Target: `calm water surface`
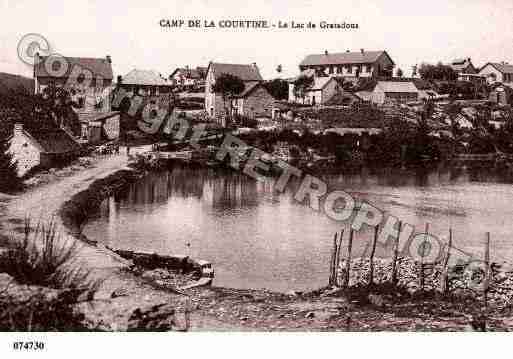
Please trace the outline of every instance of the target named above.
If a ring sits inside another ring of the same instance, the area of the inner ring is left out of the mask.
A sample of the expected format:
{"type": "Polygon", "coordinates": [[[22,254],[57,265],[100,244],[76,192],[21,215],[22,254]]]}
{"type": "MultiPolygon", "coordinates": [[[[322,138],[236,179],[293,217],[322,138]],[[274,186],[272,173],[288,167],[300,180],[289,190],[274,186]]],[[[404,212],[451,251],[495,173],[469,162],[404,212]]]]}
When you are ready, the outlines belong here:
{"type": "MultiPolygon", "coordinates": [[[[212,262],[216,271],[215,285],[243,288],[265,288],[278,291],[315,289],[327,283],[330,253],[335,231],[340,231],[344,226],[311,209],[307,205],[296,202],[293,197],[297,184],[291,184],[283,194],[274,191],[271,183],[257,182],[243,174],[218,170],[180,166],[169,171],[150,174],[121,193],[104,201],[98,214],[90,222],[84,232],[87,236],[117,248],[150,251],[166,254],[185,254],[212,262]]],[[[435,169],[411,171],[391,170],[372,171],[364,169],[357,174],[326,176],[330,189],[342,189],[415,226],[419,231],[423,229],[426,222],[430,222],[430,233],[446,237],[449,227],[453,228],[455,245],[462,249],[481,256],[486,231],[492,234],[491,253],[495,260],[513,260],[513,187],[487,169],[470,170],[439,167],[435,169]]],[[[355,251],[362,251],[371,236],[370,230],[363,230],[355,236],[355,251]]]]}

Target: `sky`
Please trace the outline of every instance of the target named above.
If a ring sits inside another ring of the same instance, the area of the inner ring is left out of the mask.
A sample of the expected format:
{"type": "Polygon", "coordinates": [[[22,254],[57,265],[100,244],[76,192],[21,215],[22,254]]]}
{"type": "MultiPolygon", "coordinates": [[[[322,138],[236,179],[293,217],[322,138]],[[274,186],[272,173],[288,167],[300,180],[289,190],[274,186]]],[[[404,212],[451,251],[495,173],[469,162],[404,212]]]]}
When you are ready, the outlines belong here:
{"type": "Polygon", "coordinates": [[[122,2],[94,1],[50,1],[0,0],[0,71],[31,76],[32,70],[18,59],[16,49],[19,41],[26,33],[39,33],[50,42],[51,51],[65,56],[100,57],[111,56],[115,75],[123,75],[135,68],[153,70],[167,76],[177,67],[190,66],[207,66],[209,61],[233,63],[257,63],[265,79],[279,77],[276,68],[281,63],[283,71],[280,77],[292,77],[299,72],[298,65],[306,55],[315,53],[369,50],[385,50],[406,75],[410,74],[412,65],[424,62],[448,62],[455,58],[472,58],[474,65],[481,66],[488,62],[513,62],[513,0],[460,0],[390,1],[380,0],[358,1],[344,0],[330,1],[282,0],[278,1],[208,0],[126,1],[122,2]],[[307,22],[358,23],[358,30],[288,29],[273,28],[268,30],[204,28],[163,28],[159,24],[162,19],[199,19],[202,23],[206,20],[267,20],[272,23],[283,22],[307,22]]]}

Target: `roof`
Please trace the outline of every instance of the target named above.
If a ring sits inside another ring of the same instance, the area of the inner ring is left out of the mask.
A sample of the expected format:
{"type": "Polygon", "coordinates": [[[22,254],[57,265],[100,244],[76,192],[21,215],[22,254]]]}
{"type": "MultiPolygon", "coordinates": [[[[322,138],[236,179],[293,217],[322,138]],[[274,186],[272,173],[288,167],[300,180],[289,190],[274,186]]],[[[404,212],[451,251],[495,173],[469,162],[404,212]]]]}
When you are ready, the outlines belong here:
{"type": "MultiPolygon", "coordinates": [[[[65,57],[68,64],[68,68],[65,75],[62,77],[69,77],[72,72],[73,68],[77,65],[90,71],[93,73],[93,77],[97,77],[99,76],[103,78],[112,80],[113,76],[112,65],[107,58],[95,58],[73,57],[65,57]]],[[[47,73],[45,62],[48,57],[41,56],[40,58],[42,61],[35,65],[35,76],[40,77],[55,77],[47,73]]],[[[58,61],[53,62],[58,64],[58,61]]]]}
{"type": "Polygon", "coordinates": [[[195,68],[197,69],[183,68],[176,68],[172,73],[170,76],[174,76],[177,72],[181,72],[186,74],[189,78],[194,79],[201,79],[205,78],[208,67],[199,67],[199,66],[195,68]]]}
{"type": "Polygon", "coordinates": [[[172,77],[178,72],[183,72],[188,78],[202,80],[200,79],[204,79],[207,73],[207,67],[203,67],[199,66],[194,69],[192,69],[181,67],[177,67],[170,76],[172,77]]]}
{"type": "Polygon", "coordinates": [[[449,65],[454,71],[459,72],[463,71],[464,70],[469,66],[472,65],[471,62],[472,61],[468,58],[466,59],[456,59],[452,61],[449,65]]]}
{"type": "Polygon", "coordinates": [[[326,103],[326,105],[347,105],[351,102],[351,98],[353,100],[359,101],[362,100],[360,97],[353,93],[344,91],[343,93],[339,92],[334,94],[326,103]]]}
{"type": "Polygon", "coordinates": [[[236,97],[244,97],[251,93],[260,83],[259,81],[256,81],[252,82],[246,82],[244,83],[245,87],[244,90],[236,97]]]}
{"type": "Polygon", "coordinates": [[[381,55],[385,54],[392,61],[386,52],[387,51],[360,51],[358,52],[328,53],[329,54],[316,54],[308,55],[300,64],[300,66],[323,65],[353,64],[361,64],[372,63],[376,62],[381,55]]]}
{"type": "Polygon", "coordinates": [[[168,84],[157,72],[150,70],[142,70],[134,69],[131,71],[122,78],[122,84],[130,85],[149,86],[167,86],[168,84]]]}
{"type": "Polygon", "coordinates": [[[365,101],[371,101],[372,97],[372,92],[370,91],[360,91],[353,93],[362,100],[365,101]]]}
{"type": "Polygon", "coordinates": [[[509,64],[497,63],[488,63],[482,67],[481,70],[487,66],[488,65],[490,65],[494,67],[500,72],[502,73],[513,74],[513,65],[509,64]]]}
{"type": "Polygon", "coordinates": [[[237,64],[215,63],[209,63],[209,69],[212,67],[215,77],[218,78],[222,74],[229,74],[238,77],[244,81],[263,81],[262,77],[257,66],[253,64],[237,64]]]}
{"type": "Polygon", "coordinates": [[[312,85],[309,90],[322,90],[331,80],[336,81],[333,77],[315,77],[312,85]]]}
{"type": "Polygon", "coordinates": [[[395,81],[378,81],[376,88],[378,87],[382,89],[384,93],[418,93],[418,89],[417,88],[414,84],[413,82],[395,81]]]}
{"type": "Polygon", "coordinates": [[[35,141],[37,146],[42,152],[47,153],[51,153],[56,154],[74,152],[80,149],[80,145],[67,133],[62,129],[55,129],[53,130],[47,130],[33,131],[29,133],[24,129],[24,133],[28,135],[31,139],[35,141]]]}

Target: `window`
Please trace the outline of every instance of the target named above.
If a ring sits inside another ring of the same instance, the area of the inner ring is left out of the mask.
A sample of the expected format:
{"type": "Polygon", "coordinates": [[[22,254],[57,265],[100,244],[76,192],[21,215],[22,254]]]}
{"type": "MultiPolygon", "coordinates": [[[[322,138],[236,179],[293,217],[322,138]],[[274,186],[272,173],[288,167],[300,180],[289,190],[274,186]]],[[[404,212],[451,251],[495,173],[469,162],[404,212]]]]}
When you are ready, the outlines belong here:
{"type": "Polygon", "coordinates": [[[334,72],[333,66],[330,66],[329,69],[329,74],[333,74],[334,72]]]}
{"type": "Polygon", "coordinates": [[[372,70],[372,66],[370,65],[366,65],[365,70],[367,73],[371,73],[372,70]]]}
{"type": "Polygon", "coordinates": [[[347,65],[346,68],[348,74],[351,74],[352,73],[352,69],[351,65],[347,65]]]}
{"type": "Polygon", "coordinates": [[[342,73],[342,67],[341,66],[337,66],[336,69],[336,73],[338,74],[342,73]]]}

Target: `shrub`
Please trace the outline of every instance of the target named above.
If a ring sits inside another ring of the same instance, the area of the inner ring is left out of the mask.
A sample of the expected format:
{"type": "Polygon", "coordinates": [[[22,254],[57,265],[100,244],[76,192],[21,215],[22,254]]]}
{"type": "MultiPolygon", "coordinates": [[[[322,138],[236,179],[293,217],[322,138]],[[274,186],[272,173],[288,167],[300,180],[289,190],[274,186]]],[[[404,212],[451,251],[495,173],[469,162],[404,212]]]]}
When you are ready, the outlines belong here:
{"type": "Polygon", "coordinates": [[[14,278],[17,282],[22,284],[44,286],[52,288],[71,288],[79,290],[88,291],[96,289],[100,283],[89,279],[90,273],[74,265],[73,261],[77,250],[77,242],[63,241],[57,232],[55,222],[51,222],[47,225],[39,223],[34,227],[31,226],[30,219],[26,218],[22,238],[12,238],[10,247],[0,258],[0,272],[5,272],[14,278]]]}
{"type": "Polygon", "coordinates": [[[46,225],[39,223],[36,227],[32,227],[28,218],[25,222],[23,238],[11,238],[9,242],[10,246],[0,257],[0,271],[8,274],[16,284],[9,283],[0,288],[0,331],[37,331],[66,330],[70,331],[87,330],[84,320],[84,315],[78,312],[75,307],[80,302],[92,300],[102,281],[98,279],[92,279],[89,271],[77,267],[73,260],[77,250],[76,242],[70,243],[66,241],[62,241],[56,229],[56,225],[53,221],[46,225]]]}

